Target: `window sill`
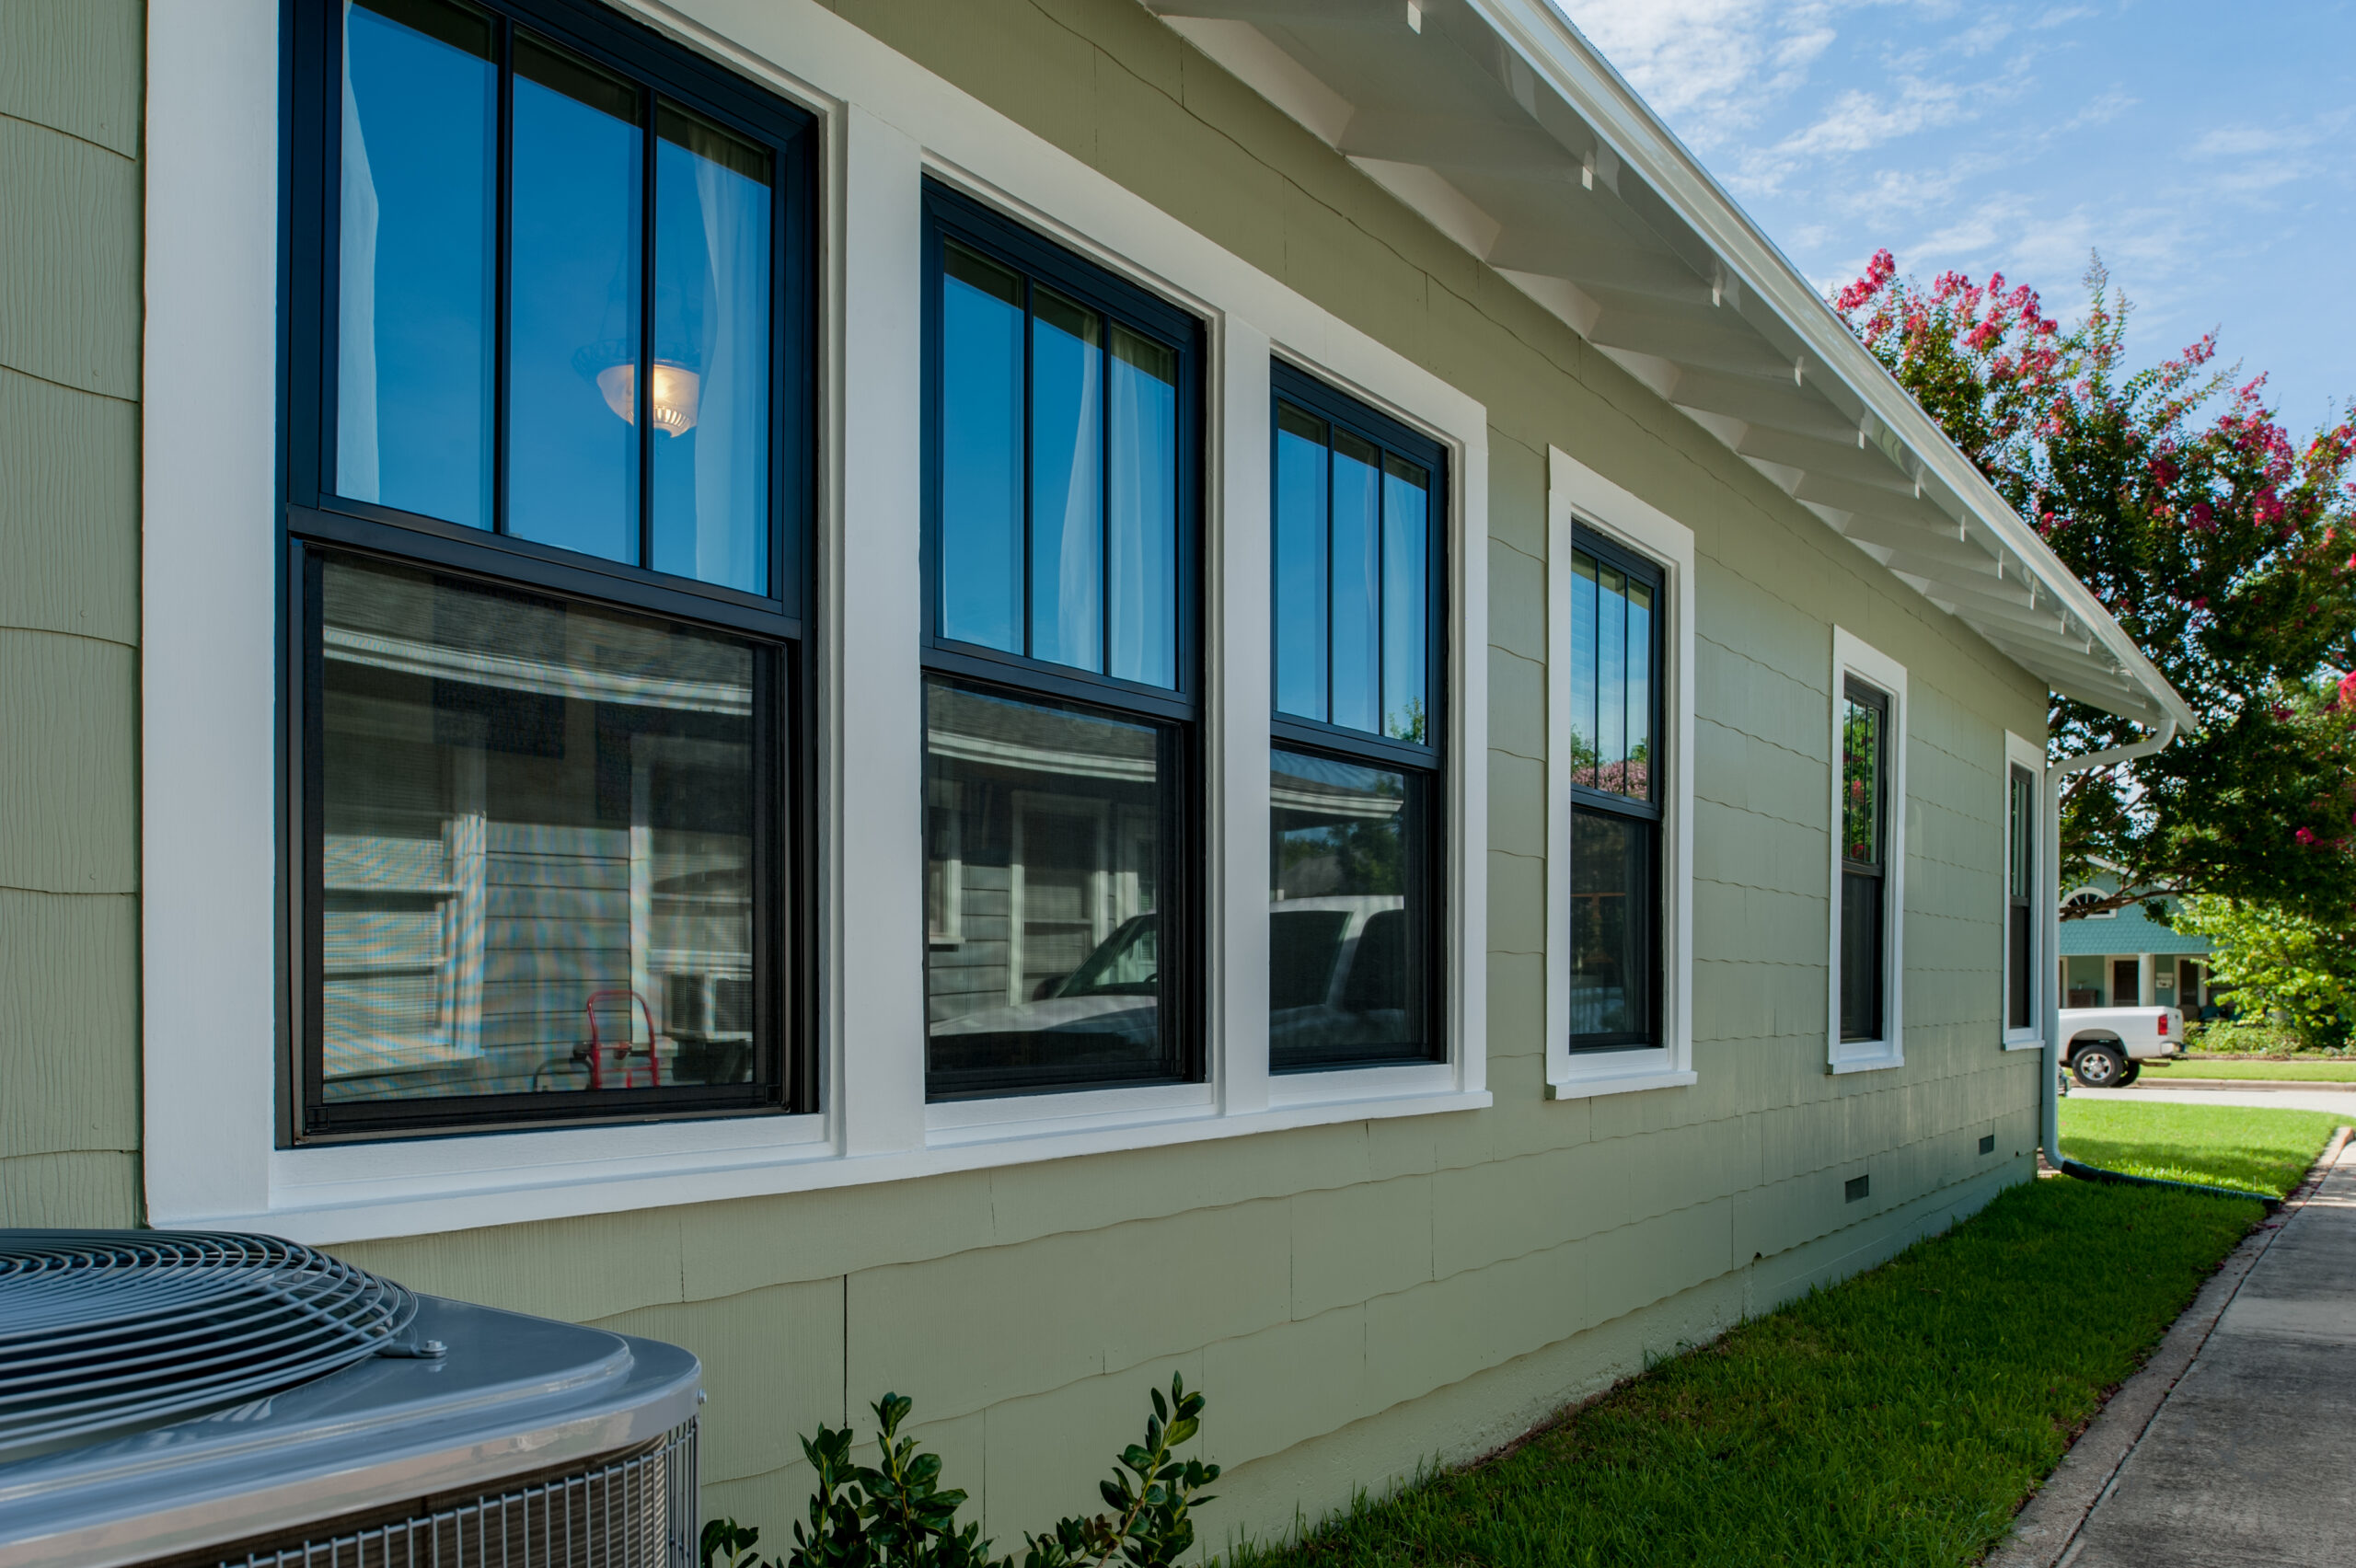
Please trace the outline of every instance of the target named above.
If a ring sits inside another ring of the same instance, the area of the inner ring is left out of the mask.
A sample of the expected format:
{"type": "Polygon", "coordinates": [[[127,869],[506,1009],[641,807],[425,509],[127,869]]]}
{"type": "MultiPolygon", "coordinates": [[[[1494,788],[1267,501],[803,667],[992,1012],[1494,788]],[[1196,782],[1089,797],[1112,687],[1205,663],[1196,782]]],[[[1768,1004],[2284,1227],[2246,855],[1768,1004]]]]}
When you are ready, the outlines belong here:
{"type": "Polygon", "coordinates": [[[908,1180],[963,1170],[1256,1135],[1316,1125],[1487,1109],[1494,1101],[1489,1091],[1449,1089],[1276,1106],[1264,1112],[1218,1115],[1199,1085],[1186,1086],[1197,1100],[1188,1106],[1131,1105],[1125,1114],[1104,1111],[1038,1120],[972,1124],[918,1148],[847,1159],[820,1117],[769,1117],[274,1150],[270,1159],[268,1207],[249,1214],[183,1211],[154,1193],[150,1218],[156,1227],[257,1229],[312,1244],[340,1243],[908,1180]]]}
{"type": "Polygon", "coordinates": [[[2018,1052],[2043,1051],[2046,1042],[2040,1037],[2025,1039],[2006,1039],[2002,1042],[2002,1049],[2008,1053],[2018,1052]]]}
{"type": "Polygon", "coordinates": [[[1568,1066],[1549,1073],[1546,1098],[1556,1101],[1582,1099],[1660,1089],[1689,1087],[1698,1084],[1698,1072],[1669,1066],[1665,1051],[1649,1049],[1638,1053],[1573,1055],[1568,1066]]]}
{"type": "Polygon", "coordinates": [[[1834,1076],[1900,1067],[1904,1065],[1902,1049],[1889,1042],[1847,1043],[1837,1048],[1844,1053],[1828,1063],[1827,1072],[1834,1076]]]}

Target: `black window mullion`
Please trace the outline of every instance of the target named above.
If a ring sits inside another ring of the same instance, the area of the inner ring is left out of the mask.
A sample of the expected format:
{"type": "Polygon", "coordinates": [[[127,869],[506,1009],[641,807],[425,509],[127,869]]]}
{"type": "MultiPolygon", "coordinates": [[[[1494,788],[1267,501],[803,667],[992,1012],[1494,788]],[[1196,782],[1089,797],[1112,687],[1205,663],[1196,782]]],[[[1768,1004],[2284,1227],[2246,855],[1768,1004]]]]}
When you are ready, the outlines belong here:
{"type": "Polygon", "coordinates": [[[502,16],[497,26],[499,61],[494,190],[493,375],[492,531],[506,534],[509,522],[511,366],[514,178],[514,23],[502,16]]]}

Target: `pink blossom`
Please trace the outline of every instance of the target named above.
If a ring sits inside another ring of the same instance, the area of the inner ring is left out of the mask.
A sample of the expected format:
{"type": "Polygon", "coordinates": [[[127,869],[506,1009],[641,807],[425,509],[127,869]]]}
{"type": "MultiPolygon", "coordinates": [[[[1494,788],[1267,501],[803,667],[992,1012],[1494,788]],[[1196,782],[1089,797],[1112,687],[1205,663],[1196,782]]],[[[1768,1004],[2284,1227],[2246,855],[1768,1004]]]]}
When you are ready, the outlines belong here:
{"type": "Polygon", "coordinates": [[[2294,838],[2302,847],[2312,847],[2317,842],[2317,835],[2310,828],[2303,826],[2295,830],[2294,838]]]}

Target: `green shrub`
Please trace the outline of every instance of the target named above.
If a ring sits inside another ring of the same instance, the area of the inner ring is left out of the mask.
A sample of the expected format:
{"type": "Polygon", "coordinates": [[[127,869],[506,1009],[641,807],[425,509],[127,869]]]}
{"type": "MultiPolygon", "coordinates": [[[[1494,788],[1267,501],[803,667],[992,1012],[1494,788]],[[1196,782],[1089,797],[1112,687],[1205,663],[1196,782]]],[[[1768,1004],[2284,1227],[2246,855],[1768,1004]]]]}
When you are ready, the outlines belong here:
{"type": "Polygon", "coordinates": [[[2219,1020],[2187,1028],[2186,1049],[2212,1055],[2286,1056],[2307,1048],[2307,1040],[2299,1031],[2268,1021],[2219,1020]]]}
{"type": "MultiPolygon", "coordinates": [[[[803,1522],[794,1525],[794,1549],[780,1560],[756,1557],[759,1531],[725,1517],[705,1525],[700,1542],[702,1568],[1013,1568],[1014,1556],[993,1560],[976,1524],[958,1528],[955,1516],[968,1493],[941,1488],[941,1460],[897,1434],[912,1407],[910,1400],[889,1392],[874,1405],[880,1466],[862,1466],[852,1458],[853,1431],[821,1426],[801,1446],[818,1480],[803,1522]]],[[[1112,1476],[1099,1483],[1109,1514],[1061,1519],[1045,1536],[1026,1536],[1021,1568],[1100,1568],[1116,1556],[1129,1568],[1170,1568],[1194,1543],[1190,1509],[1213,1500],[1200,1490],[1218,1478],[1219,1466],[1174,1458],[1172,1451],[1198,1435],[1205,1396],[1184,1392],[1182,1378],[1173,1377],[1167,1401],[1159,1389],[1149,1390],[1153,1409],[1145,1424],[1145,1441],[1122,1449],[1112,1476]]]]}

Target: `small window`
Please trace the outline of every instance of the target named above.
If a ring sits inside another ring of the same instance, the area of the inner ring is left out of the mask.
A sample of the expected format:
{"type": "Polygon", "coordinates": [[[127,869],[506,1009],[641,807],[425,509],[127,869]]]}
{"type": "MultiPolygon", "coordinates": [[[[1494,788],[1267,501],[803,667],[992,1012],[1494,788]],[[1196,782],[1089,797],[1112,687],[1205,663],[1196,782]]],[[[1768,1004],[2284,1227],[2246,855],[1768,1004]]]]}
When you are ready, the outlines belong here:
{"type": "Polygon", "coordinates": [[[1571,570],[1571,912],[1570,1033],[1572,1049],[1611,1049],[1660,1044],[1659,935],[1663,753],[1661,571],[1657,566],[1583,529],[1575,529],[1571,570]]]}
{"type": "Polygon", "coordinates": [[[2005,972],[2006,983],[2006,1029],[2010,1032],[2035,1029],[2035,905],[2036,781],[2029,769],[2015,765],[2008,767],[2005,972]]]}
{"type": "Polygon", "coordinates": [[[804,701],[814,120],[601,6],[432,0],[304,0],[295,6],[290,291],[288,789],[300,822],[291,887],[294,1137],[668,1113],[815,1109],[798,919],[804,701]]]}
{"type": "Polygon", "coordinates": [[[1443,631],[1441,539],[1443,455],[1439,445],[1286,364],[1274,365],[1272,847],[1270,1067],[1279,1073],[1444,1057],[1438,986],[1439,651],[1443,631]]]}
{"type": "Polygon", "coordinates": [[[1889,696],[1851,675],[1845,681],[1842,719],[1840,971],[1840,1037],[1844,1043],[1887,1039],[1886,1014],[1887,833],[1889,696]]]}
{"type": "Polygon", "coordinates": [[[1200,1076],[1199,687],[1195,633],[1200,324],[1188,315],[941,186],[927,185],[926,703],[928,1093],[935,1100],[1184,1079],[1200,1076]]]}

